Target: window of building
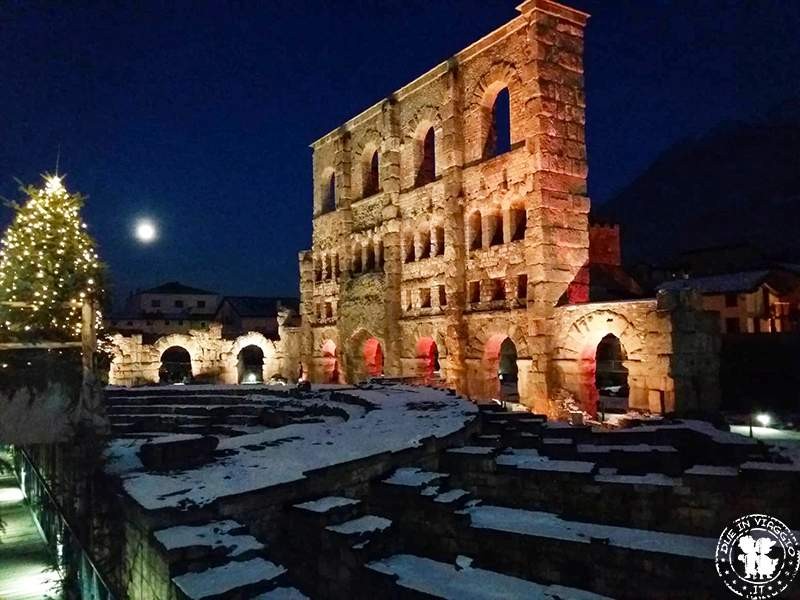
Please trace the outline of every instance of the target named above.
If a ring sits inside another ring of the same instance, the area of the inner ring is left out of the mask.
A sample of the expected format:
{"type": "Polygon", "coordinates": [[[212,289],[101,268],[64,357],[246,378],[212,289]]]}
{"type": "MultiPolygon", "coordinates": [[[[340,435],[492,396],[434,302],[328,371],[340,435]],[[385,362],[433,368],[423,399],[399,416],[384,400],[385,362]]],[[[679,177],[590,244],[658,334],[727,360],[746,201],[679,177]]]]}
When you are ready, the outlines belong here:
{"type": "Polygon", "coordinates": [[[468,295],[469,303],[479,303],[481,299],[480,296],[480,281],[473,281],[468,283],[468,295]]]}
{"type": "Polygon", "coordinates": [[[435,134],[432,126],[426,133],[422,141],[421,155],[421,159],[416,179],[416,185],[419,186],[432,182],[435,178],[435,134]]]}
{"type": "Polygon", "coordinates": [[[314,258],[314,281],[317,282],[321,281],[322,277],[322,264],[320,258],[314,258]]]}
{"type": "Polygon", "coordinates": [[[340,275],[340,271],[339,258],[337,253],[335,256],[334,254],[333,268],[334,278],[338,279],[340,275]]]}
{"type": "Polygon", "coordinates": [[[333,310],[332,305],[330,302],[326,302],[325,305],[325,317],[329,319],[333,317],[333,310]]]}
{"type": "Polygon", "coordinates": [[[404,295],[404,306],[407,311],[411,309],[412,307],[412,302],[411,291],[409,290],[405,290],[404,295]]]}
{"type": "Polygon", "coordinates": [[[322,194],[321,212],[322,214],[334,211],[336,208],[336,179],[335,174],[332,173],[324,184],[322,194]]]}
{"type": "Polygon", "coordinates": [[[469,244],[468,246],[470,250],[476,250],[482,248],[482,220],[480,211],[474,211],[469,217],[468,223],[469,237],[469,244]]]}
{"type": "Polygon", "coordinates": [[[175,300],[174,303],[175,308],[183,308],[184,306],[184,301],[182,300],[175,300]]]}
{"type": "Polygon", "coordinates": [[[527,291],[528,281],[527,274],[522,274],[517,277],[516,294],[517,299],[523,300],[527,300],[527,291]]]}
{"type": "Polygon", "coordinates": [[[431,247],[430,230],[426,227],[425,227],[419,231],[419,254],[418,259],[425,259],[431,257],[431,247]]]}
{"type": "Polygon", "coordinates": [[[206,301],[204,300],[198,300],[196,305],[198,309],[199,308],[205,308],[206,306],[206,301]]]}
{"type": "Polygon", "coordinates": [[[415,259],[415,247],[414,242],[413,233],[407,231],[404,236],[404,262],[407,263],[413,262],[415,259]]]}
{"type": "Polygon", "coordinates": [[[380,190],[379,169],[379,154],[376,149],[372,154],[370,159],[366,167],[364,175],[365,176],[363,197],[367,197],[376,193],[380,190]]]}
{"type": "Polygon", "coordinates": [[[726,333],[740,333],[740,324],[738,318],[725,318],[725,327],[726,333]]]}
{"type": "Polygon", "coordinates": [[[358,242],[353,248],[352,267],[352,271],[355,275],[362,272],[362,251],[361,246],[358,242]]]}
{"type": "Polygon", "coordinates": [[[445,251],[444,230],[443,226],[435,226],[433,229],[432,242],[433,254],[436,256],[443,256],[445,251]]]}
{"type": "Polygon", "coordinates": [[[489,116],[489,128],[484,146],[483,157],[486,159],[508,152],[511,148],[511,144],[510,135],[511,131],[510,122],[510,98],[508,88],[505,88],[497,94],[489,116]]]}
{"type": "Polygon", "coordinates": [[[492,280],[492,300],[494,301],[505,300],[506,296],[505,287],[505,280],[502,278],[496,278],[492,280]]]}
{"type": "Polygon", "coordinates": [[[373,245],[371,241],[366,241],[366,261],[364,265],[364,272],[370,272],[375,270],[375,261],[374,250],[373,245]]]}
{"type": "Polygon", "coordinates": [[[486,216],[486,219],[490,242],[490,246],[494,246],[503,244],[503,225],[501,216],[497,214],[491,214],[486,216]]]}
{"type": "Polygon", "coordinates": [[[422,288],[419,290],[420,302],[420,308],[427,308],[431,307],[431,293],[429,288],[422,288]]]}
{"type": "Polygon", "coordinates": [[[734,293],[725,293],[725,307],[738,307],[738,294],[734,293]]]}
{"type": "Polygon", "coordinates": [[[443,307],[447,305],[447,299],[445,287],[444,285],[438,285],[438,295],[439,307],[443,307]]]}
{"type": "Polygon", "coordinates": [[[161,306],[161,302],[160,299],[155,299],[151,300],[151,307],[156,308],[160,307],[161,306]]]}
{"type": "Polygon", "coordinates": [[[204,327],[202,328],[206,327],[207,323],[204,321],[202,322],[201,323],[201,327],[204,327]]]}
{"type": "Polygon", "coordinates": [[[511,241],[519,241],[524,239],[526,227],[526,212],[524,208],[520,207],[510,209],[511,241]]]}

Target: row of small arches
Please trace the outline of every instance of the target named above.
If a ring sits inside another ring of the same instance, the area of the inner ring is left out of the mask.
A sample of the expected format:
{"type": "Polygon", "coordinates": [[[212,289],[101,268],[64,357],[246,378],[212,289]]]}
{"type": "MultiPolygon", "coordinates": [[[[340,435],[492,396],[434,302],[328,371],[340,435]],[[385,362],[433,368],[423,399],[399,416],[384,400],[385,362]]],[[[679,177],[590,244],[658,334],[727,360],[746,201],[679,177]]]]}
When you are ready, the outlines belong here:
{"type": "MultiPolygon", "coordinates": [[[[482,150],[482,158],[486,160],[507,152],[511,149],[510,98],[507,86],[498,92],[494,100],[489,116],[489,124],[482,150]]],[[[436,146],[436,129],[431,125],[416,141],[417,146],[416,152],[414,186],[421,187],[436,180],[437,167],[436,146]]],[[[377,149],[369,148],[361,158],[362,182],[361,197],[366,198],[381,191],[380,164],[380,155],[377,149]]],[[[335,211],[337,206],[337,190],[335,173],[330,173],[324,180],[322,185],[320,214],[335,211]]]]}

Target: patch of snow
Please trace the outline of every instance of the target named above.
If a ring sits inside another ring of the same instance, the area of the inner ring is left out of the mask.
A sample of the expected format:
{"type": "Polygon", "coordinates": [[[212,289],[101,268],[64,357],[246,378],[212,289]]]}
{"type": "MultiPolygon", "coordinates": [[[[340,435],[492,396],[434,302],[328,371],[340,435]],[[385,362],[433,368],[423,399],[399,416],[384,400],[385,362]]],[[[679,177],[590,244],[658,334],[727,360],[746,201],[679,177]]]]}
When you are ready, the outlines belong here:
{"type": "Polygon", "coordinates": [[[380,573],[397,577],[397,584],[405,588],[440,598],[456,600],[510,600],[514,599],[535,600],[555,600],[561,598],[568,598],[572,600],[601,600],[605,597],[578,589],[559,586],[548,586],[491,571],[464,566],[464,560],[456,566],[408,554],[398,554],[387,558],[369,563],[367,568],[380,573]]]}
{"type": "Polygon", "coordinates": [[[483,446],[462,446],[464,447],[452,448],[447,450],[448,453],[459,454],[468,454],[483,455],[490,454],[496,450],[495,448],[483,446]]]}
{"type": "Polygon", "coordinates": [[[661,452],[676,453],[677,449],[672,446],[668,445],[632,444],[627,445],[623,444],[577,444],[577,451],[580,453],[609,453],[613,451],[631,453],[640,453],[661,452]]]}
{"type": "Polygon", "coordinates": [[[308,600],[310,599],[295,588],[284,587],[280,587],[259,595],[253,598],[252,600],[308,600]]]}
{"type": "Polygon", "coordinates": [[[240,562],[234,561],[224,565],[197,572],[190,572],[173,578],[173,582],[190,598],[194,600],[199,600],[232,591],[241,586],[272,580],[286,572],[286,568],[260,558],[255,558],[250,560],[240,562]]]}
{"type": "Polygon", "coordinates": [[[252,535],[231,533],[231,531],[244,527],[239,523],[231,520],[225,520],[194,526],[175,526],[154,532],[154,536],[164,547],[168,551],[197,546],[206,546],[212,548],[218,548],[223,547],[228,548],[228,556],[234,557],[250,550],[260,550],[265,547],[252,535]]]}
{"type": "Polygon", "coordinates": [[[800,466],[793,463],[775,463],[756,461],[749,461],[739,465],[742,470],[778,471],[785,472],[791,472],[800,473],[800,466]]]}
{"type": "Polygon", "coordinates": [[[453,489],[449,491],[441,494],[440,494],[435,497],[434,501],[438,503],[445,503],[445,504],[454,502],[467,495],[470,493],[468,491],[461,489],[453,489]]]}
{"type": "Polygon", "coordinates": [[[383,517],[372,515],[364,515],[364,516],[348,521],[338,525],[326,526],[327,530],[346,535],[355,534],[361,534],[385,530],[391,526],[392,521],[383,517]]]}
{"type": "Polygon", "coordinates": [[[333,496],[329,496],[299,504],[293,505],[297,508],[317,513],[325,513],[332,509],[347,506],[351,506],[359,504],[360,500],[343,497],[333,496]]]}
{"type": "Polygon", "coordinates": [[[598,474],[593,479],[598,482],[609,483],[615,483],[639,485],[672,486],[672,487],[681,485],[681,480],[678,478],[674,478],[661,473],[649,473],[642,475],[598,474]]]}
{"type": "Polygon", "coordinates": [[[439,487],[437,486],[427,486],[421,490],[420,495],[425,496],[434,496],[438,494],[439,492],[439,487]]]}
{"type": "Polygon", "coordinates": [[[495,459],[496,465],[513,467],[519,469],[543,471],[558,471],[572,473],[591,473],[595,467],[595,463],[584,461],[575,461],[550,459],[541,455],[534,449],[515,449],[510,452],[502,454],[495,459]]]}
{"type": "Polygon", "coordinates": [[[712,476],[738,476],[738,468],[731,466],[698,465],[697,465],[696,465],[686,470],[685,474],[689,475],[712,476]]]}
{"type": "Polygon", "coordinates": [[[448,477],[448,474],[425,471],[419,468],[413,467],[398,468],[391,476],[383,480],[384,483],[395,485],[413,487],[421,487],[433,481],[448,477]]]}
{"type": "Polygon", "coordinates": [[[462,555],[458,555],[455,562],[457,568],[464,569],[471,568],[473,561],[473,559],[467,556],[462,555]]]}
{"type": "Polygon", "coordinates": [[[375,403],[371,411],[352,403],[331,401],[328,393],[319,393],[319,397],[308,399],[308,405],[324,404],[350,411],[351,418],[343,423],[297,423],[252,434],[221,439],[217,451],[227,451],[228,455],[201,466],[172,473],[147,472],[130,457],[132,446],[119,447],[113,443],[108,468],[109,472],[124,476],[123,485],[126,492],[146,510],[174,507],[203,506],[221,497],[235,495],[303,479],[307,471],[315,470],[388,452],[395,452],[420,446],[423,441],[432,437],[441,438],[460,430],[477,416],[477,405],[441,390],[397,385],[387,388],[348,391],[347,394],[375,403]]]}
{"type": "Polygon", "coordinates": [[[581,543],[590,543],[592,539],[607,540],[609,545],[647,552],[657,552],[713,560],[718,539],[653,531],[565,520],[552,513],[485,505],[457,512],[470,515],[472,528],[489,529],[525,535],[543,537],[581,543]]]}

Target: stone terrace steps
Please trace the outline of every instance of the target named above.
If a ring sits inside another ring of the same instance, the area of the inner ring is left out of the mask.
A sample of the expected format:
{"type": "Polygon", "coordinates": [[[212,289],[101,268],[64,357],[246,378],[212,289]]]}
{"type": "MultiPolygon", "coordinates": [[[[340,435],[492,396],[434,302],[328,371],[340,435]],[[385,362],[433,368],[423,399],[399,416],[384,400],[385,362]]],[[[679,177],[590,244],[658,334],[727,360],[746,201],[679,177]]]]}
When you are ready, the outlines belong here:
{"type": "Polygon", "coordinates": [[[166,558],[178,596],[181,600],[219,599],[234,600],[252,598],[257,594],[274,590],[286,583],[286,568],[267,559],[265,546],[248,533],[246,527],[232,519],[199,524],[176,526],[154,532],[153,537],[166,558]]]}
{"type": "Polygon", "coordinates": [[[631,570],[646,574],[655,589],[667,590],[674,597],[711,597],[716,593],[713,558],[716,537],[695,537],[563,519],[553,512],[534,511],[487,504],[464,490],[452,487],[447,474],[426,472],[418,469],[399,469],[392,476],[374,484],[370,494],[372,510],[392,519],[406,553],[448,564],[461,555],[474,557],[476,567],[537,583],[583,588],[616,597],[639,598],[641,591],[629,585],[631,570]],[[444,503],[436,501],[456,491],[458,501],[444,503]]]}

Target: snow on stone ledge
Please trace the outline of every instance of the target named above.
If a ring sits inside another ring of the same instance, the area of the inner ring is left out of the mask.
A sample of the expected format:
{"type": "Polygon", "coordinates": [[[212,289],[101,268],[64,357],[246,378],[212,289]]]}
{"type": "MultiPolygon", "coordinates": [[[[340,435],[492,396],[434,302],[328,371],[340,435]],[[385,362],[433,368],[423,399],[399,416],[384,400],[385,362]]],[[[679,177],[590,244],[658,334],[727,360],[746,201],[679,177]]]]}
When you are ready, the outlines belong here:
{"type": "Polygon", "coordinates": [[[397,583],[402,587],[438,598],[457,600],[537,600],[554,600],[568,598],[572,600],[602,600],[606,597],[574,588],[554,585],[544,585],[491,571],[463,566],[469,562],[461,559],[459,568],[450,564],[408,554],[400,554],[372,562],[366,566],[371,570],[391,576],[397,577],[397,583]]]}
{"type": "Polygon", "coordinates": [[[154,536],[161,545],[168,551],[198,546],[217,548],[224,547],[228,549],[227,555],[231,557],[237,556],[251,550],[260,550],[265,547],[251,535],[232,533],[233,531],[243,529],[243,525],[233,520],[223,520],[200,525],[182,526],[175,526],[154,532],[154,536]]]}
{"type": "Polygon", "coordinates": [[[389,477],[382,481],[387,484],[409,487],[421,487],[433,481],[448,477],[448,475],[443,473],[431,472],[425,471],[419,468],[413,467],[406,467],[398,469],[389,477]]]}
{"type": "Polygon", "coordinates": [[[137,443],[115,440],[109,453],[108,472],[122,475],[124,490],[145,509],[203,506],[222,497],[249,492],[303,479],[309,471],[389,452],[396,452],[420,446],[425,439],[445,437],[462,429],[477,417],[477,405],[443,390],[398,385],[367,390],[342,390],[337,393],[356,397],[373,405],[373,409],[353,412],[353,406],[331,400],[331,392],[318,392],[310,398],[297,399],[275,398],[275,402],[300,403],[307,405],[341,405],[352,417],[341,423],[298,423],[247,435],[221,439],[217,451],[229,454],[203,466],[171,473],[146,472],[136,457],[137,443]]]}
{"type": "Polygon", "coordinates": [[[255,558],[250,560],[241,562],[231,562],[219,567],[215,567],[199,572],[190,572],[173,578],[173,582],[190,598],[194,600],[200,600],[233,591],[240,587],[248,585],[271,581],[286,572],[286,568],[261,558],[255,558]]]}
{"type": "Polygon", "coordinates": [[[470,515],[472,527],[581,543],[590,543],[594,539],[606,540],[609,545],[640,551],[655,552],[713,560],[717,542],[717,538],[711,538],[573,521],[566,520],[553,513],[484,505],[457,512],[470,515]]]}
{"type": "Polygon", "coordinates": [[[346,535],[357,534],[364,534],[378,531],[382,531],[390,527],[393,522],[389,519],[374,515],[364,515],[364,516],[336,525],[326,527],[327,530],[346,535]]]}
{"type": "Polygon", "coordinates": [[[325,513],[332,509],[347,506],[351,506],[359,504],[361,500],[335,496],[330,496],[294,505],[295,508],[317,513],[325,513]]]}

